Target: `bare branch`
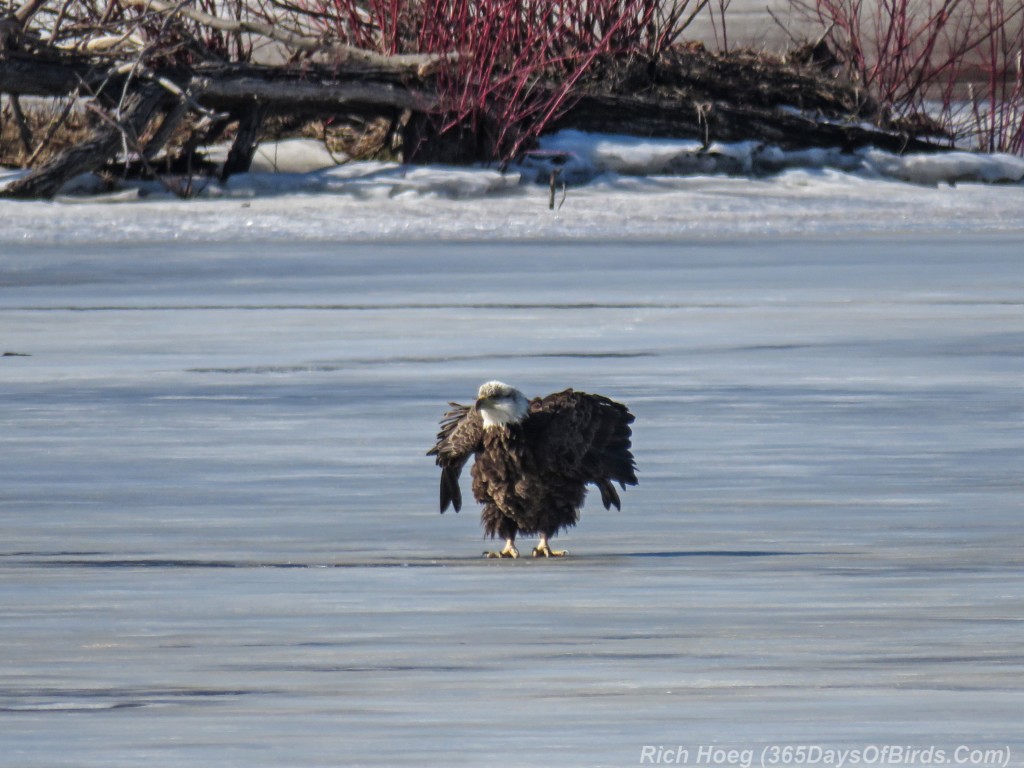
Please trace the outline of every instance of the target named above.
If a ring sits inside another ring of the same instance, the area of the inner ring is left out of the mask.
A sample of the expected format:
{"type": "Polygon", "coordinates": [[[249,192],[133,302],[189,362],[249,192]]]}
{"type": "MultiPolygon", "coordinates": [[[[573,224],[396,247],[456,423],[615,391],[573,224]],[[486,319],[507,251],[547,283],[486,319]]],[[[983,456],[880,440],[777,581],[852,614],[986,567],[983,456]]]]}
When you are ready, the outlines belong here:
{"type": "Polygon", "coordinates": [[[14,12],[14,17],[17,22],[24,27],[27,23],[48,0],[28,0],[14,12]]]}
{"type": "Polygon", "coordinates": [[[33,140],[32,133],[28,125],[26,117],[21,107],[20,101],[17,95],[11,95],[10,100],[11,110],[19,131],[19,137],[26,155],[31,154],[33,140]]]}
{"type": "Polygon", "coordinates": [[[268,38],[294,49],[310,52],[323,52],[343,64],[358,65],[392,71],[407,71],[421,77],[425,77],[435,72],[440,63],[451,56],[432,54],[411,54],[385,55],[347,45],[331,44],[321,37],[306,36],[292,32],[280,26],[257,21],[224,19],[180,4],[176,5],[159,0],[122,0],[122,4],[166,14],[179,14],[207,27],[233,33],[246,32],[268,38]]]}

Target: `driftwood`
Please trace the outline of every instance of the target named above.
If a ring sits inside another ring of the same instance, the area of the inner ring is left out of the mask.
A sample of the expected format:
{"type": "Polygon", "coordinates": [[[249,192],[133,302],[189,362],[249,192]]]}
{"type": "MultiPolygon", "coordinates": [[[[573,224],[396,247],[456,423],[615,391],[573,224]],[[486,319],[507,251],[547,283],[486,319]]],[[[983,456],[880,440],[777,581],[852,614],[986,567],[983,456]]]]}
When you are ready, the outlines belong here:
{"type": "Polygon", "coordinates": [[[604,131],[651,137],[691,138],[707,143],[754,140],[788,149],[831,147],[848,150],[871,146],[895,152],[937,150],[935,144],[871,125],[882,118],[874,104],[865,99],[861,91],[827,74],[831,62],[826,51],[817,46],[794,52],[787,61],[742,51],[731,55],[712,54],[699,47],[670,51],[660,62],[638,71],[626,72],[617,80],[606,76],[602,83],[585,91],[576,103],[552,127],[604,131]]]}
{"type": "Polygon", "coordinates": [[[939,145],[902,134],[877,128],[858,122],[836,122],[814,118],[791,109],[751,106],[746,104],[722,101],[682,101],[671,103],[656,98],[616,95],[585,96],[555,124],[554,128],[572,128],[585,131],[621,133],[636,136],[695,139],[703,143],[753,140],[787,149],[815,147],[833,147],[846,151],[872,146],[897,153],[937,151],[944,148],[939,145]]]}
{"type": "Polygon", "coordinates": [[[141,15],[118,27],[86,33],[59,48],[28,32],[29,21],[45,6],[45,0],[27,0],[12,13],[0,18],[0,94],[8,94],[17,110],[19,95],[91,99],[88,105],[101,119],[90,136],[4,189],[0,194],[18,197],[49,197],[76,174],[103,166],[123,147],[140,157],[146,167],[191,112],[203,118],[193,134],[215,139],[232,121],[238,124],[236,138],[221,173],[223,177],[248,169],[265,116],[296,113],[317,116],[352,113],[393,115],[402,112],[431,112],[437,99],[423,83],[454,56],[420,54],[387,56],[330,41],[265,20],[221,18],[180,3],[159,0],[121,0],[120,7],[134,7],[141,15]],[[143,49],[143,38],[136,33],[145,21],[165,28],[183,18],[217,32],[265,38],[304,58],[301,66],[260,67],[247,64],[200,63],[187,68],[154,70],[146,61],[160,51],[143,49]],[[144,147],[139,138],[148,133],[144,147]]]}
{"type": "Polygon", "coordinates": [[[259,131],[266,112],[265,106],[259,102],[251,103],[240,118],[236,136],[221,172],[221,178],[225,179],[237,173],[244,173],[248,170],[258,145],[259,131]]]}
{"type": "Polygon", "coordinates": [[[256,101],[263,103],[270,113],[307,112],[328,115],[361,106],[380,110],[405,109],[428,112],[436,107],[436,95],[421,87],[378,80],[368,80],[362,70],[355,73],[328,68],[312,68],[302,72],[281,71],[265,67],[237,67],[206,69],[196,73],[183,84],[183,89],[192,94],[198,102],[212,109],[228,109],[256,101]]]}
{"type": "MultiPolygon", "coordinates": [[[[403,78],[404,65],[390,71],[379,67],[367,68],[362,61],[349,66],[308,66],[302,70],[246,65],[204,65],[191,70],[161,70],[150,74],[189,94],[198,102],[214,110],[225,109],[255,101],[264,101],[273,112],[307,109],[324,114],[341,111],[356,103],[373,107],[429,111],[436,106],[436,96],[418,80],[403,78]]],[[[0,93],[49,97],[67,96],[78,90],[86,94],[116,91],[124,86],[125,76],[75,57],[59,59],[0,53],[0,93]]]]}
{"type": "Polygon", "coordinates": [[[52,161],[37,169],[27,176],[12,183],[2,192],[7,197],[27,199],[38,198],[52,198],[67,181],[80,174],[98,169],[127,142],[134,147],[139,146],[139,138],[165,96],[160,86],[149,84],[130,93],[124,100],[122,106],[123,118],[118,121],[102,121],[88,141],[73,146],[52,161]]]}
{"type": "MultiPolygon", "coordinates": [[[[388,115],[406,110],[427,113],[436,107],[436,97],[425,87],[364,79],[365,63],[356,63],[356,74],[325,67],[309,67],[303,72],[240,65],[202,68],[196,71],[166,70],[135,79],[88,65],[80,61],[32,61],[21,56],[0,58],[0,92],[16,95],[63,96],[75,92],[95,95],[99,106],[133,116],[129,122],[118,121],[132,139],[142,135],[148,122],[161,113],[164,121],[147,144],[146,156],[152,158],[170,138],[172,126],[181,120],[188,109],[229,117],[221,127],[234,120],[241,126],[222,173],[222,178],[248,169],[262,123],[268,115],[301,113],[316,116],[329,116],[345,112],[388,115]],[[121,102],[121,94],[136,94],[146,90],[145,110],[138,111],[121,102]]],[[[109,122],[99,126],[87,142],[71,147],[52,161],[1,191],[0,195],[12,197],[49,197],[76,175],[102,167],[118,152],[123,142],[112,140],[111,131],[118,132],[109,122]]]]}

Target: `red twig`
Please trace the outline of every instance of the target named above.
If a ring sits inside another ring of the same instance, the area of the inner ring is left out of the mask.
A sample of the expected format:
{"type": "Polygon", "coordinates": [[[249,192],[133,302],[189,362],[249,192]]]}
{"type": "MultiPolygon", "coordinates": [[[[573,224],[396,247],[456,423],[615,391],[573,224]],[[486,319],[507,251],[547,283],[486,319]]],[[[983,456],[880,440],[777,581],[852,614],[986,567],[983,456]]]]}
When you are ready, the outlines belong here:
{"type": "Polygon", "coordinates": [[[383,53],[415,52],[437,54],[458,53],[443,64],[435,80],[440,94],[437,124],[440,133],[464,127],[491,137],[495,157],[509,159],[538,134],[570,104],[581,80],[599,59],[614,56],[656,56],[672,44],[709,0],[564,0],[555,4],[547,0],[436,0],[429,2],[397,0],[299,0],[313,9],[320,25],[349,44],[373,48],[383,53]]]}
{"type": "Polygon", "coordinates": [[[869,6],[861,0],[791,0],[798,9],[810,9],[827,29],[830,45],[849,70],[893,119],[910,120],[934,113],[944,131],[988,151],[1022,152],[1024,97],[1024,77],[1018,64],[1024,54],[1024,0],[878,0],[869,6]],[[963,126],[963,80],[976,78],[966,99],[971,125],[963,126]]]}

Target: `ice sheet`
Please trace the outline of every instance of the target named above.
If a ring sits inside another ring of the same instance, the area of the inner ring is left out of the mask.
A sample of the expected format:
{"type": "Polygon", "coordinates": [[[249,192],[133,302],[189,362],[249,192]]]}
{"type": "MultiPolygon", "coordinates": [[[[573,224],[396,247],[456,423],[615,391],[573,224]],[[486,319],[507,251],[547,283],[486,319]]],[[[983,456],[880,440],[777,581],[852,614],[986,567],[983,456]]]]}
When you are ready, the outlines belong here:
{"type": "MultiPolygon", "coordinates": [[[[949,764],[1022,765],[1024,567],[1020,459],[1024,449],[1024,268],[1020,235],[776,237],[589,242],[281,242],[223,242],[216,224],[203,231],[211,241],[89,244],[102,224],[116,230],[123,209],[107,205],[107,219],[46,242],[6,243],[0,263],[0,353],[0,413],[0,765],[7,767],[444,765],[638,766],[647,746],[700,765],[741,764],[798,744],[858,752],[862,764],[927,765],[941,749],[949,764]],[[437,473],[426,455],[447,400],[467,400],[490,377],[538,394],[570,385],[620,398],[634,410],[641,485],[624,493],[621,514],[588,505],[578,528],[557,539],[573,553],[566,562],[487,562],[473,504],[458,514],[437,515],[437,473]]],[[[194,233],[215,220],[202,204],[143,208],[194,233]]],[[[55,217],[90,207],[54,206],[55,217]]],[[[822,751],[816,765],[839,765],[822,751]]]]}

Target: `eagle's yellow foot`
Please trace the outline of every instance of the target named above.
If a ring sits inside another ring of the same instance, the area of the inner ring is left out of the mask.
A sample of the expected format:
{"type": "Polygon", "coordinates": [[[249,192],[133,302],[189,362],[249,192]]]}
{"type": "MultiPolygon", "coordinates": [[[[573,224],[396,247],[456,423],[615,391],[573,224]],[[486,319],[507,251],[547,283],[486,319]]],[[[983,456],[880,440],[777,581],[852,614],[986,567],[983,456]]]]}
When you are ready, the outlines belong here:
{"type": "Polygon", "coordinates": [[[507,539],[505,547],[499,551],[485,551],[484,556],[488,558],[519,558],[519,553],[512,539],[507,539]]]}
{"type": "Polygon", "coordinates": [[[547,538],[542,536],[537,546],[533,549],[532,554],[533,558],[542,557],[563,557],[569,554],[567,550],[555,550],[550,548],[547,538]]]}

